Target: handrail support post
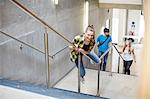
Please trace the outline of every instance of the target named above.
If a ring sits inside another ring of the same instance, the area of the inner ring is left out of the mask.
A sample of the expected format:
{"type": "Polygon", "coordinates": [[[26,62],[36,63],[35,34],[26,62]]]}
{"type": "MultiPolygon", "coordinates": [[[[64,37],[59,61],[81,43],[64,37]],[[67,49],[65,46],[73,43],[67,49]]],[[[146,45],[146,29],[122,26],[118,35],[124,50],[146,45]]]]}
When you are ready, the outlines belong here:
{"type": "Polygon", "coordinates": [[[81,54],[79,52],[78,59],[78,65],[77,63],[78,67],[78,93],[80,93],[81,84],[80,81],[80,74],[81,62],[81,54]]]}
{"type": "Polygon", "coordinates": [[[50,88],[51,87],[50,82],[50,70],[49,57],[49,53],[48,40],[48,35],[47,30],[44,34],[44,42],[45,54],[45,58],[46,72],[46,82],[47,88],[50,88]]]}

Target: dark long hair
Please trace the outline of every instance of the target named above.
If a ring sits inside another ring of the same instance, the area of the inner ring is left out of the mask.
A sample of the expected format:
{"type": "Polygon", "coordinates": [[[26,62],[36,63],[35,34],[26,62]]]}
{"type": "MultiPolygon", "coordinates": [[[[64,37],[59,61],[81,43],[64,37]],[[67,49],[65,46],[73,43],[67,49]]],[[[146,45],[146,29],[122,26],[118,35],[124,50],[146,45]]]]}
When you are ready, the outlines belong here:
{"type": "MultiPolygon", "coordinates": [[[[131,49],[131,42],[129,41],[129,50],[128,50],[131,55],[132,50],[131,49]]],[[[123,48],[123,53],[125,50],[125,49],[128,45],[126,43],[123,48]]]]}

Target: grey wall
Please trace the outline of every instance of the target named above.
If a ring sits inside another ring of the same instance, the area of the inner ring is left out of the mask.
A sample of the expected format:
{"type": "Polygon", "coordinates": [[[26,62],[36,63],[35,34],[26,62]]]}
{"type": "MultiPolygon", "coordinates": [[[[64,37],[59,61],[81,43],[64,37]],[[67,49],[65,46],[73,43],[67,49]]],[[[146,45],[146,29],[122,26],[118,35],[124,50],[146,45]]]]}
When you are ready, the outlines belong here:
{"type": "Polygon", "coordinates": [[[97,35],[100,31],[101,17],[102,19],[101,15],[100,10],[98,6],[98,0],[89,0],[89,24],[93,24],[95,27],[95,28],[97,35]]]}
{"type": "MultiPolygon", "coordinates": [[[[44,64],[44,55],[37,52],[32,49],[27,47],[28,46],[23,46],[23,50],[20,50],[20,46],[21,44],[15,41],[9,39],[8,37],[2,36],[2,38],[0,46],[0,70],[2,70],[1,74],[0,76],[6,78],[18,80],[27,81],[33,83],[41,84],[45,84],[46,80],[46,68],[44,64]]],[[[83,0],[78,0],[78,3],[74,0],[60,0],[59,5],[55,6],[52,2],[52,0],[29,0],[31,1],[22,0],[21,2],[30,9],[32,10],[50,25],[69,39],[72,40],[74,36],[82,32],[83,32],[82,19],[83,21],[83,0]]],[[[44,51],[44,47],[43,38],[45,30],[44,29],[40,24],[36,22],[10,2],[7,0],[5,0],[4,5],[2,9],[3,13],[2,14],[2,30],[10,34],[44,51]]],[[[57,55],[54,59],[50,59],[50,65],[52,69],[51,72],[52,77],[51,78],[52,84],[54,84],[66,74],[73,68],[74,64],[70,62],[69,57],[69,52],[71,52],[67,49],[61,53],[57,55]]],[[[49,50],[51,55],[63,48],[68,44],[58,36],[51,31],[48,31],[49,35],[49,50]]]]}
{"type": "Polygon", "coordinates": [[[4,5],[4,0],[0,0],[0,30],[2,27],[2,9],[4,5]]]}
{"type": "Polygon", "coordinates": [[[1,11],[2,7],[0,4],[0,28],[1,30],[2,20],[2,9],[1,11]]]}
{"type": "MultiPolygon", "coordinates": [[[[4,5],[4,0],[0,0],[0,30],[2,27],[2,9],[4,5]]],[[[2,35],[0,33],[0,43],[1,41],[2,35]]],[[[0,76],[2,72],[2,71],[0,68],[0,76]]],[[[0,57],[0,60],[2,60],[2,57],[0,57]]],[[[1,65],[2,61],[1,63],[0,61],[0,67],[1,65]]]]}

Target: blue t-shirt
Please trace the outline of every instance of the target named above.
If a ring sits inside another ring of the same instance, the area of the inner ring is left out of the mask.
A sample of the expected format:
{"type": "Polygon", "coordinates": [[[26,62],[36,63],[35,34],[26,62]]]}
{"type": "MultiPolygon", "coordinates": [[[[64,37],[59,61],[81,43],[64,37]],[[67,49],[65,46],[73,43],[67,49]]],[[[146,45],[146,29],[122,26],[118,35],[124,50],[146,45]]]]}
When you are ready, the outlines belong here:
{"type": "Polygon", "coordinates": [[[97,42],[99,42],[99,43],[103,43],[101,46],[98,47],[98,50],[102,52],[104,52],[109,49],[109,43],[112,42],[112,39],[111,36],[108,37],[108,40],[106,35],[99,35],[97,39],[97,42]],[[107,40],[106,39],[107,39],[107,40]],[[105,40],[106,40],[106,41],[105,40]],[[105,42],[104,41],[105,41],[105,42]],[[104,42],[104,43],[103,42],[104,42]]]}

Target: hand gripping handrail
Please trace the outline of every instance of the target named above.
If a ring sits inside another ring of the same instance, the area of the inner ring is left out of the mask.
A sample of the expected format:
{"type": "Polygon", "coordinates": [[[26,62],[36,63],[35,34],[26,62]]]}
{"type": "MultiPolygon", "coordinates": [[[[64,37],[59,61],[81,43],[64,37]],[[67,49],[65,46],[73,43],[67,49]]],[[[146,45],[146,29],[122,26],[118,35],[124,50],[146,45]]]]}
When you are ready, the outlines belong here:
{"type": "MultiPolygon", "coordinates": [[[[4,32],[0,30],[0,33],[15,40],[33,49],[43,54],[46,54],[44,52],[39,49],[34,47],[31,45],[20,40],[12,36],[7,33],[4,32]]],[[[52,56],[49,55],[49,57],[53,58],[52,57],[52,56]]]]}

